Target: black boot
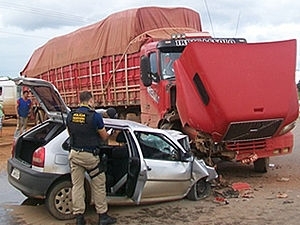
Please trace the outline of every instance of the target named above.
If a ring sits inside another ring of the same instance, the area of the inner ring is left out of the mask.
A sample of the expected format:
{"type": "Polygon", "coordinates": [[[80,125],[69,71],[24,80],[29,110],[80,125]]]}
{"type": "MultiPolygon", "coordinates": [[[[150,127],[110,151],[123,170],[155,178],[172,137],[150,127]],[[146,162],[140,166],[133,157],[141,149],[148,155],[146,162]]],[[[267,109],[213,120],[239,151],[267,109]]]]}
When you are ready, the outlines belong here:
{"type": "Polygon", "coordinates": [[[81,214],[77,214],[79,215],[76,215],[76,225],[85,225],[86,224],[84,218],[85,217],[81,214]]]}
{"type": "Polygon", "coordinates": [[[116,218],[112,217],[108,215],[106,214],[108,213],[103,213],[105,214],[99,214],[99,221],[98,225],[107,225],[116,223],[116,218]]]}

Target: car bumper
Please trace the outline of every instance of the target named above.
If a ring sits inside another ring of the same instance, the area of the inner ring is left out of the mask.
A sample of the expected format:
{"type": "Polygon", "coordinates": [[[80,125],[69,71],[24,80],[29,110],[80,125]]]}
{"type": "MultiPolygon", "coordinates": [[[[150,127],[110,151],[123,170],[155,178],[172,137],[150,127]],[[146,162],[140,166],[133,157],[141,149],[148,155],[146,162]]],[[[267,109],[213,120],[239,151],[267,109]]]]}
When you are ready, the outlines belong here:
{"type": "Polygon", "coordinates": [[[45,198],[48,190],[51,185],[55,180],[61,176],[61,174],[53,174],[40,172],[32,170],[29,166],[24,165],[16,159],[12,158],[8,160],[7,165],[8,180],[10,184],[20,191],[25,195],[29,197],[36,198],[45,198]]]}

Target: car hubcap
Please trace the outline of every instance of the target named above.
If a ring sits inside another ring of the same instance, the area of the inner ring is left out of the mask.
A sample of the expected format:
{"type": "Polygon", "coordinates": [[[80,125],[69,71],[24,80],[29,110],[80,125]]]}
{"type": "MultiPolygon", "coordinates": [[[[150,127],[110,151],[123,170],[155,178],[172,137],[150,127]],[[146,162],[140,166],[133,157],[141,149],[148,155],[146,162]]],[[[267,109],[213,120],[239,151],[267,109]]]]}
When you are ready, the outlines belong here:
{"type": "Polygon", "coordinates": [[[59,191],[56,196],[55,201],[55,205],[58,211],[63,214],[68,214],[72,213],[72,199],[71,190],[73,190],[69,187],[70,188],[64,188],[59,191]]]}

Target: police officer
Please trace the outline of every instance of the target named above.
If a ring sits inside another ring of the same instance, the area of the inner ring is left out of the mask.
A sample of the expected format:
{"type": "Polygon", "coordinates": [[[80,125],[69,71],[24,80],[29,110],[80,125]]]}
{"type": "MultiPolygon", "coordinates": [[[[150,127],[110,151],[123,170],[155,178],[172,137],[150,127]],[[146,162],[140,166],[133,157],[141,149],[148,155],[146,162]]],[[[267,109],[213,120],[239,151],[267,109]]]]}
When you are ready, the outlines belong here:
{"type": "Polygon", "coordinates": [[[95,204],[96,211],[99,215],[99,220],[98,225],[114,224],[117,220],[107,214],[108,208],[106,200],[106,191],[105,186],[106,178],[101,166],[101,160],[97,151],[102,142],[106,141],[110,135],[105,131],[103,120],[101,115],[93,110],[94,102],[91,92],[86,91],[81,93],[80,94],[80,107],[70,113],[67,118],[67,126],[70,136],[71,150],[69,156],[71,171],[71,177],[73,186],[72,191],[72,195],[73,213],[76,217],[76,225],[85,225],[84,215],[85,209],[85,192],[84,188],[85,172],[86,170],[91,178],[91,189],[95,204]]]}

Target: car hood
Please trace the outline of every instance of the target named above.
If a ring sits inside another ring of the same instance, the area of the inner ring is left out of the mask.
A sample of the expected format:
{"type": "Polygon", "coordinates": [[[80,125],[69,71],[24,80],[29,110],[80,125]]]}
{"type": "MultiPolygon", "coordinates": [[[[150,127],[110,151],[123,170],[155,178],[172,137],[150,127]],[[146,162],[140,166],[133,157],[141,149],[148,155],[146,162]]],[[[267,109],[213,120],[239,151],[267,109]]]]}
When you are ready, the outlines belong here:
{"type": "Polygon", "coordinates": [[[12,80],[19,86],[22,86],[30,88],[30,90],[36,99],[36,102],[33,103],[37,103],[44,110],[48,117],[48,118],[61,120],[63,117],[65,118],[67,114],[70,110],[64,102],[61,96],[55,86],[49,82],[44,80],[33,78],[29,78],[19,77],[12,80]]]}

